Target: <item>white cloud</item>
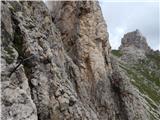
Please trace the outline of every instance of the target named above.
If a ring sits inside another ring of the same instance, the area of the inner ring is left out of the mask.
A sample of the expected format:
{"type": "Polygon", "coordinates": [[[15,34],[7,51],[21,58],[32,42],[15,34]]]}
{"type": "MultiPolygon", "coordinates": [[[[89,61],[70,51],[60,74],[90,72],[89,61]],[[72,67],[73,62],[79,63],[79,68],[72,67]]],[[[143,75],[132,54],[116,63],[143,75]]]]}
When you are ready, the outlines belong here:
{"type": "Polygon", "coordinates": [[[117,49],[120,45],[121,41],[121,39],[125,33],[132,31],[136,30],[134,29],[139,29],[142,33],[147,39],[148,44],[154,49],[159,49],[160,51],[160,40],[159,21],[159,9],[160,9],[157,3],[157,0],[156,2],[152,2],[155,0],[153,0],[149,2],[135,2],[135,0],[131,2],[128,0],[124,0],[128,2],[124,2],[116,2],[112,2],[109,0],[100,0],[100,3],[102,10],[104,18],[105,19],[108,26],[108,28],[110,43],[113,49],[117,49]]]}

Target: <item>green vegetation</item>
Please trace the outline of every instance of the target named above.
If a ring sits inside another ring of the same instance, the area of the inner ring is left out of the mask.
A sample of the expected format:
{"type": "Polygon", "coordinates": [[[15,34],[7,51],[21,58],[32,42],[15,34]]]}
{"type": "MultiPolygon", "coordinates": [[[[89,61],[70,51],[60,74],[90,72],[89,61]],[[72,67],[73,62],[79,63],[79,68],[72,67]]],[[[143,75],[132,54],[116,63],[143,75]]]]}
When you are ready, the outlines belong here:
{"type": "Polygon", "coordinates": [[[149,106],[150,109],[148,111],[150,115],[150,119],[152,120],[156,120],[160,115],[158,112],[158,110],[157,106],[160,105],[160,95],[159,91],[160,87],[160,54],[157,52],[153,52],[149,54],[147,54],[147,58],[143,60],[139,60],[136,64],[129,64],[121,63],[120,66],[127,74],[129,78],[130,78],[133,85],[138,88],[139,91],[143,94],[144,94],[144,98],[147,102],[149,106]]]}
{"type": "MultiPolygon", "coordinates": [[[[124,69],[127,73],[130,78],[135,80],[131,82],[134,84],[132,85],[135,85],[140,91],[141,92],[144,94],[146,94],[156,103],[160,103],[160,96],[156,89],[154,89],[154,84],[152,83],[154,83],[159,87],[160,87],[159,82],[158,76],[155,77],[155,76],[150,75],[148,69],[146,69],[143,65],[139,64],[135,65],[133,66],[135,67],[131,67],[124,65],[120,65],[120,67],[124,69]]],[[[153,106],[152,103],[151,106],[153,106]]]]}
{"type": "Polygon", "coordinates": [[[133,85],[139,89],[139,91],[145,95],[147,96],[143,96],[146,101],[148,102],[150,109],[148,112],[150,113],[150,118],[151,120],[155,120],[157,119],[153,113],[157,113],[155,114],[159,115],[157,105],[159,105],[160,103],[160,95],[157,91],[159,90],[160,86],[159,82],[160,74],[155,74],[156,69],[149,69],[149,65],[151,61],[149,60],[147,60],[142,62],[134,65],[120,64],[120,67],[125,70],[128,75],[129,78],[134,79],[131,82],[133,85]],[[155,86],[156,84],[156,88],[155,86]]]}
{"type": "Polygon", "coordinates": [[[147,58],[151,61],[152,61],[156,64],[159,69],[160,67],[160,54],[157,52],[153,52],[155,53],[147,54],[147,58]]]}
{"type": "Polygon", "coordinates": [[[111,50],[112,54],[118,57],[120,57],[124,54],[119,50],[112,50],[112,52],[111,50]]]}
{"type": "Polygon", "coordinates": [[[155,83],[156,85],[156,86],[160,87],[160,72],[159,74],[160,66],[159,68],[160,64],[160,55],[153,54],[151,55],[147,55],[147,59],[142,61],[142,62],[135,64],[134,67],[135,70],[141,73],[141,75],[142,75],[148,80],[152,83],[155,83]]]}
{"type": "Polygon", "coordinates": [[[149,99],[145,97],[145,100],[153,107],[151,108],[157,109],[157,106],[149,99]]]}

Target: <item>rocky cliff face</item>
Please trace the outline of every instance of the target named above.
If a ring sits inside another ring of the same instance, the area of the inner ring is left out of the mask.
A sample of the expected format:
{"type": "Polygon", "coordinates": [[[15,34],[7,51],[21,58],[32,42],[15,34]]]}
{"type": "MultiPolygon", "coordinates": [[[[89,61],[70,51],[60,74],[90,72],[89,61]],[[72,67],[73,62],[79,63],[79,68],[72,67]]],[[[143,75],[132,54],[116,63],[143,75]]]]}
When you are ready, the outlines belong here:
{"type": "Polygon", "coordinates": [[[131,47],[131,46],[136,48],[139,49],[146,51],[146,52],[150,50],[150,48],[147,43],[146,40],[146,39],[141,33],[138,29],[132,32],[126,33],[122,39],[120,49],[121,50],[127,47],[131,47]]]}
{"type": "Polygon", "coordinates": [[[2,64],[2,72],[1,76],[2,90],[2,120],[70,120],[74,119],[83,120],[135,120],[147,120],[149,117],[144,107],[141,97],[133,86],[123,72],[121,72],[115,60],[110,58],[110,47],[108,39],[108,35],[106,25],[103,18],[99,4],[95,1],[53,2],[49,3],[48,9],[43,2],[18,2],[14,1],[6,2],[3,1],[1,10],[2,16],[1,24],[2,34],[2,44],[1,42],[2,52],[1,58],[2,64]]]}
{"type": "Polygon", "coordinates": [[[121,45],[119,50],[112,50],[112,53],[115,59],[117,59],[119,66],[131,82],[139,91],[139,93],[142,98],[145,108],[148,112],[150,115],[150,120],[159,120],[160,118],[160,90],[159,92],[160,86],[160,52],[152,50],[148,45],[146,41],[140,32],[138,30],[125,34],[122,40],[122,45],[121,45]]]}
{"type": "Polygon", "coordinates": [[[124,53],[122,57],[121,57],[123,60],[124,61],[130,62],[129,61],[132,63],[138,60],[139,59],[145,59],[146,55],[145,54],[151,51],[151,49],[148,45],[146,41],[146,38],[142,35],[138,29],[137,30],[125,34],[121,41],[121,46],[119,48],[120,51],[124,53]]]}

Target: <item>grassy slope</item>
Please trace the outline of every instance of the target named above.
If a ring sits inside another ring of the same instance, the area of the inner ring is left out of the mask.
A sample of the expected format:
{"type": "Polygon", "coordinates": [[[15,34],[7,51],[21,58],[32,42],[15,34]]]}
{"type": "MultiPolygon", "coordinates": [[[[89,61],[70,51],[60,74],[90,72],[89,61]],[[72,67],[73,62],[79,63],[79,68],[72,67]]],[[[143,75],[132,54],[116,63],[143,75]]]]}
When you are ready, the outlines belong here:
{"type": "MultiPolygon", "coordinates": [[[[154,120],[156,119],[154,113],[156,113],[160,112],[158,110],[158,105],[160,105],[160,55],[156,53],[152,54],[147,55],[147,59],[139,61],[139,62],[133,65],[130,65],[122,63],[121,62],[120,67],[124,69],[124,70],[131,80],[132,84],[138,88],[140,92],[145,96],[143,96],[149,104],[151,112],[150,110],[149,112],[151,113],[151,120],[153,119],[154,120]]],[[[112,51],[112,54],[115,56],[120,57],[120,55],[116,53],[120,53],[117,49],[115,54],[115,52],[112,51]]],[[[158,115],[159,114],[155,115],[160,119],[160,114],[158,115]]]]}
{"type": "Polygon", "coordinates": [[[121,52],[118,50],[112,50],[112,52],[111,50],[112,54],[118,57],[121,57],[123,55],[122,52],[121,52]]]}

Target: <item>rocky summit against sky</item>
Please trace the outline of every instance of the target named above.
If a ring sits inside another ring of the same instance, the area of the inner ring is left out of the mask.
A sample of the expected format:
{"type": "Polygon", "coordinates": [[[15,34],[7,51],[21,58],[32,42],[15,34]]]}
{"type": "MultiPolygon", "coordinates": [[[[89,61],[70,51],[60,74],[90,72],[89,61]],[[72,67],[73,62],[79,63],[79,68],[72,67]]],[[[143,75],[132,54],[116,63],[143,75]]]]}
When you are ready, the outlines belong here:
{"type": "Polygon", "coordinates": [[[160,51],[160,21],[160,7],[159,3],[160,4],[158,0],[99,0],[100,2],[100,7],[101,5],[103,15],[106,22],[107,22],[109,35],[110,42],[113,49],[118,49],[118,48],[120,45],[121,41],[120,41],[124,34],[128,32],[130,32],[134,30],[139,29],[143,34],[146,38],[148,43],[152,49],[157,50],[159,49],[160,51]]]}

